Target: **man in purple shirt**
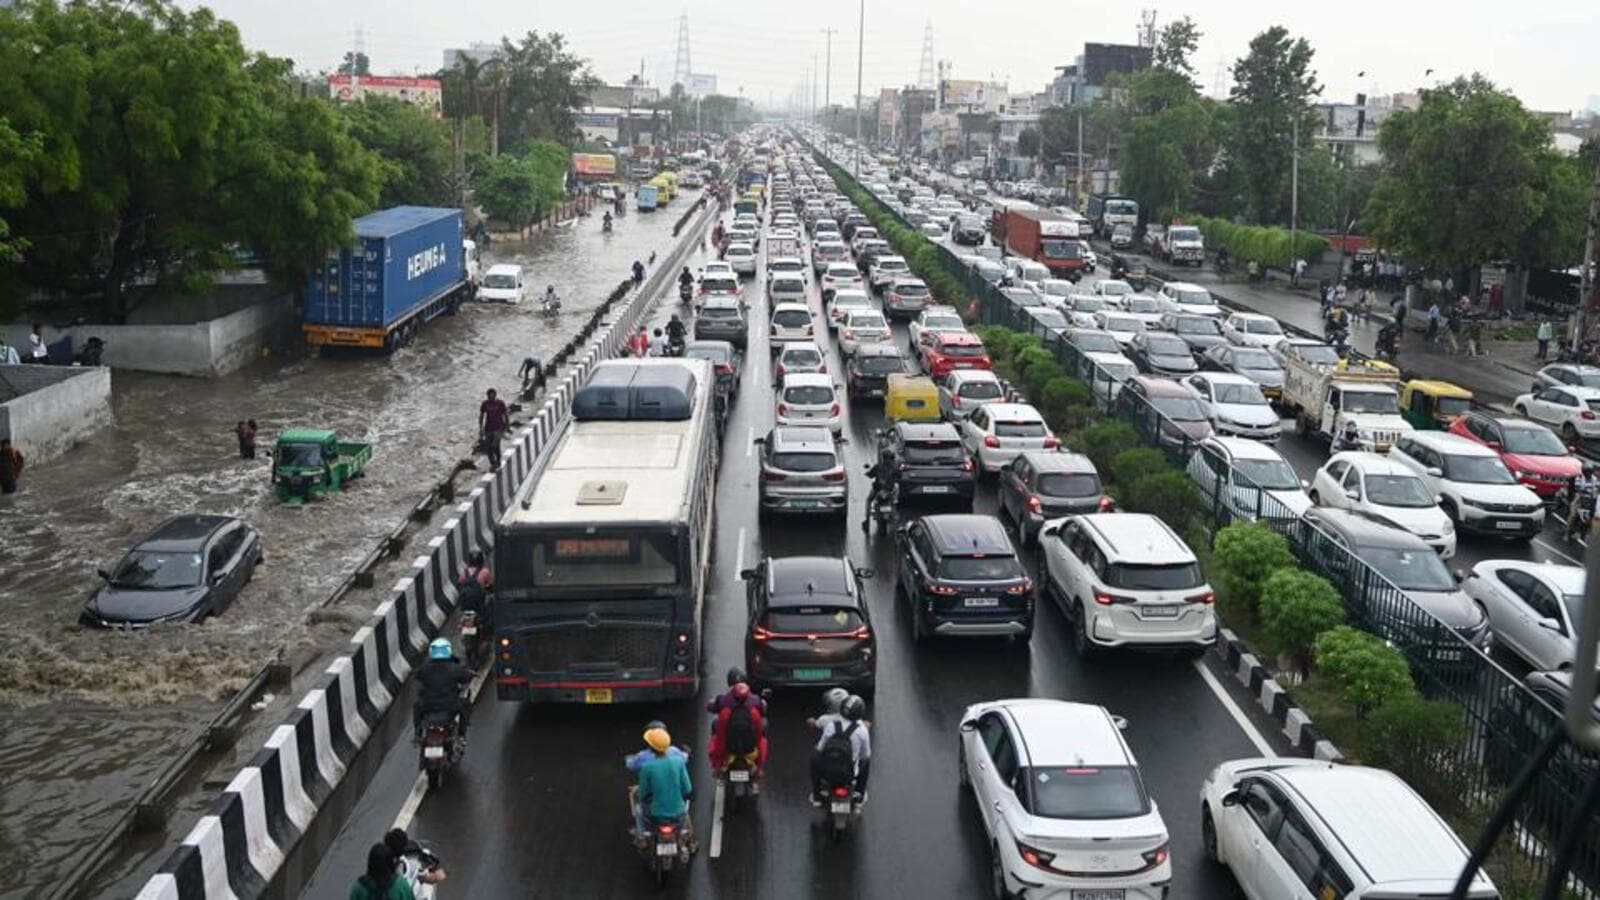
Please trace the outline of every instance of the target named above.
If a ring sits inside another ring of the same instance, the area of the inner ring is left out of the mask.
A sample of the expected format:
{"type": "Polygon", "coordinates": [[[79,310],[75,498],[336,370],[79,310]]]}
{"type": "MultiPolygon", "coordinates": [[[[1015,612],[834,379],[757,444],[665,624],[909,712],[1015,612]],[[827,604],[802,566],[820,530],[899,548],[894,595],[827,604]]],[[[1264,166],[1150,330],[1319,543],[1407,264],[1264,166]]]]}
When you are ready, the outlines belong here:
{"type": "Polygon", "coordinates": [[[488,389],[485,401],[480,406],[479,424],[492,472],[499,470],[501,455],[501,441],[504,433],[509,427],[509,411],[506,404],[497,397],[497,392],[493,389],[488,389]]]}

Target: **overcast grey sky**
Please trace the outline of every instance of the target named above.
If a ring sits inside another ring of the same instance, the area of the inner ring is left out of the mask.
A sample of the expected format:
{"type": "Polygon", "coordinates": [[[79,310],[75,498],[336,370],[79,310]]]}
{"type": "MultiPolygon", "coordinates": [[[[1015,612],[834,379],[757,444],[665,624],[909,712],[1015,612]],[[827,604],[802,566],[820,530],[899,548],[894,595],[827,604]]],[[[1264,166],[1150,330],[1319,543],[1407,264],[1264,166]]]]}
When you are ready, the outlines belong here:
{"type": "MultiPolygon", "coordinates": [[[[1203,90],[1211,91],[1254,34],[1275,23],[1312,42],[1326,98],[1349,100],[1357,90],[1390,94],[1477,69],[1519,95],[1527,105],[1540,109],[1577,109],[1600,90],[1600,69],[1593,54],[1600,38],[1600,3],[1595,0],[1526,0],[1513,4],[1483,0],[1345,0],[1339,3],[1244,3],[1227,1],[1129,4],[1087,0],[866,0],[865,91],[916,81],[926,24],[932,21],[935,58],[952,61],[951,77],[1007,79],[1013,91],[1041,90],[1057,65],[1068,64],[1086,41],[1133,43],[1141,4],[1158,8],[1159,22],[1190,14],[1205,33],[1196,60],[1203,90]]],[[[205,4],[183,0],[185,6],[207,5],[238,24],[249,47],[292,58],[306,70],[333,67],[361,29],[375,75],[437,69],[443,48],[537,30],[562,32],[602,79],[615,84],[643,66],[648,81],[671,81],[680,14],[688,15],[692,70],[719,76],[719,91],[783,104],[805,80],[814,53],[823,58],[825,28],[834,28],[831,84],[834,102],[848,102],[855,84],[858,4],[847,0],[713,2],[709,0],[566,2],[403,0],[214,0],[205,4]]]]}

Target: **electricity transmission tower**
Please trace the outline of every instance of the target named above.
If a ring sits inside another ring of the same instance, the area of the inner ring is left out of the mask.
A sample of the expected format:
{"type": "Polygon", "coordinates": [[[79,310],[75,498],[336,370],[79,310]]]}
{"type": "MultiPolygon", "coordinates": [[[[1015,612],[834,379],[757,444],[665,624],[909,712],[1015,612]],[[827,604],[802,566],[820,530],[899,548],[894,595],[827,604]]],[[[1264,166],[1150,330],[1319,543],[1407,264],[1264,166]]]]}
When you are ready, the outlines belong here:
{"type": "Polygon", "coordinates": [[[676,56],[674,71],[674,83],[687,86],[691,71],[689,33],[687,14],[681,14],[679,20],[676,56]]]}
{"type": "Polygon", "coordinates": [[[925,27],[917,85],[919,89],[928,90],[935,88],[935,60],[933,42],[933,31],[930,19],[925,27]]]}

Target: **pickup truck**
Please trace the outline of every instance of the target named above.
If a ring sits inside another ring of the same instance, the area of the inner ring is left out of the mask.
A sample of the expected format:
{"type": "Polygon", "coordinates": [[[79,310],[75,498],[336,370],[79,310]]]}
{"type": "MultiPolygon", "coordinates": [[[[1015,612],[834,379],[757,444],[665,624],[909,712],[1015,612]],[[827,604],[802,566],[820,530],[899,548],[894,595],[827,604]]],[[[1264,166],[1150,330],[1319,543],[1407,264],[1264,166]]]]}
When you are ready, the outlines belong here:
{"type": "Polygon", "coordinates": [[[372,457],[372,445],[368,443],[339,441],[333,429],[288,429],[280,433],[273,454],[272,481],[278,500],[294,505],[346,488],[351,480],[361,476],[372,457]]]}
{"type": "Polygon", "coordinates": [[[1204,263],[1204,238],[1198,227],[1191,225],[1174,224],[1166,230],[1163,246],[1163,258],[1169,264],[1192,264],[1199,268],[1204,263]]]}
{"type": "Polygon", "coordinates": [[[1400,437],[1414,430],[1399,410],[1399,371],[1381,362],[1350,359],[1334,365],[1312,362],[1291,346],[1284,351],[1286,376],[1282,400],[1284,410],[1296,416],[1301,434],[1331,441],[1351,420],[1357,424],[1362,449],[1385,454],[1400,437]]]}

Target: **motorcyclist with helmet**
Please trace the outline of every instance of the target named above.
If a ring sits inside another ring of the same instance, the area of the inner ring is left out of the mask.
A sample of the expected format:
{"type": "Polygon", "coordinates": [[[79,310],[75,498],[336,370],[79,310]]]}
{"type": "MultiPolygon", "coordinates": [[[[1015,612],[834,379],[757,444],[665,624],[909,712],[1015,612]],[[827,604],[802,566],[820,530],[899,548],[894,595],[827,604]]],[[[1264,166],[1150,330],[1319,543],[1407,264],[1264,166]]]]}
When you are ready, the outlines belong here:
{"type": "Polygon", "coordinates": [[[468,562],[457,580],[457,600],[459,609],[463,612],[472,612],[478,616],[480,632],[485,635],[492,634],[492,595],[494,587],[493,574],[486,564],[484,553],[474,549],[468,556],[468,562]]]}
{"type": "Polygon", "coordinates": [[[751,690],[743,671],[735,667],[728,672],[729,690],[707,706],[715,717],[708,747],[708,756],[714,771],[723,772],[735,757],[742,757],[753,764],[753,775],[758,781],[766,766],[769,747],[765,721],[767,706],[763,698],[751,690]]]}
{"type": "Polygon", "coordinates": [[[815,719],[808,720],[807,724],[819,729],[819,739],[810,760],[813,806],[820,806],[827,790],[832,787],[849,785],[858,803],[865,804],[871,754],[869,725],[865,718],[865,701],[858,695],[850,695],[843,700],[836,716],[826,714],[815,719]]]}
{"type": "Polygon", "coordinates": [[[450,639],[440,637],[430,642],[428,660],[416,671],[417,695],[413,708],[414,730],[419,739],[425,722],[440,719],[450,719],[456,721],[458,737],[464,741],[468,724],[468,708],[465,702],[464,692],[473,677],[471,672],[455,655],[450,639]]]}
{"type": "Polygon", "coordinates": [[[1570,500],[1565,522],[1565,537],[1570,540],[1580,535],[1588,521],[1592,519],[1595,510],[1597,496],[1600,496],[1600,478],[1596,478],[1594,462],[1585,461],[1579,475],[1574,478],[1570,488],[1570,500]]]}
{"type": "Polygon", "coordinates": [[[692,291],[694,281],[694,277],[688,266],[684,266],[678,278],[681,293],[686,295],[692,291]]]}
{"type": "Polygon", "coordinates": [[[878,498],[887,496],[892,498],[899,471],[894,452],[888,448],[882,448],[878,462],[868,469],[866,474],[873,479],[873,484],[867,500],[865,514],[862,525],[864,530],[870,530],[873,516],[878,498]]]}
{"type": "Polygon", "coordinates": [[[685,324],[677,314],[672,314],[666,326],[666,334],[668,342],[668,353],[672,356],[682,356],[684,350],[687,329],[685,324]]]}

